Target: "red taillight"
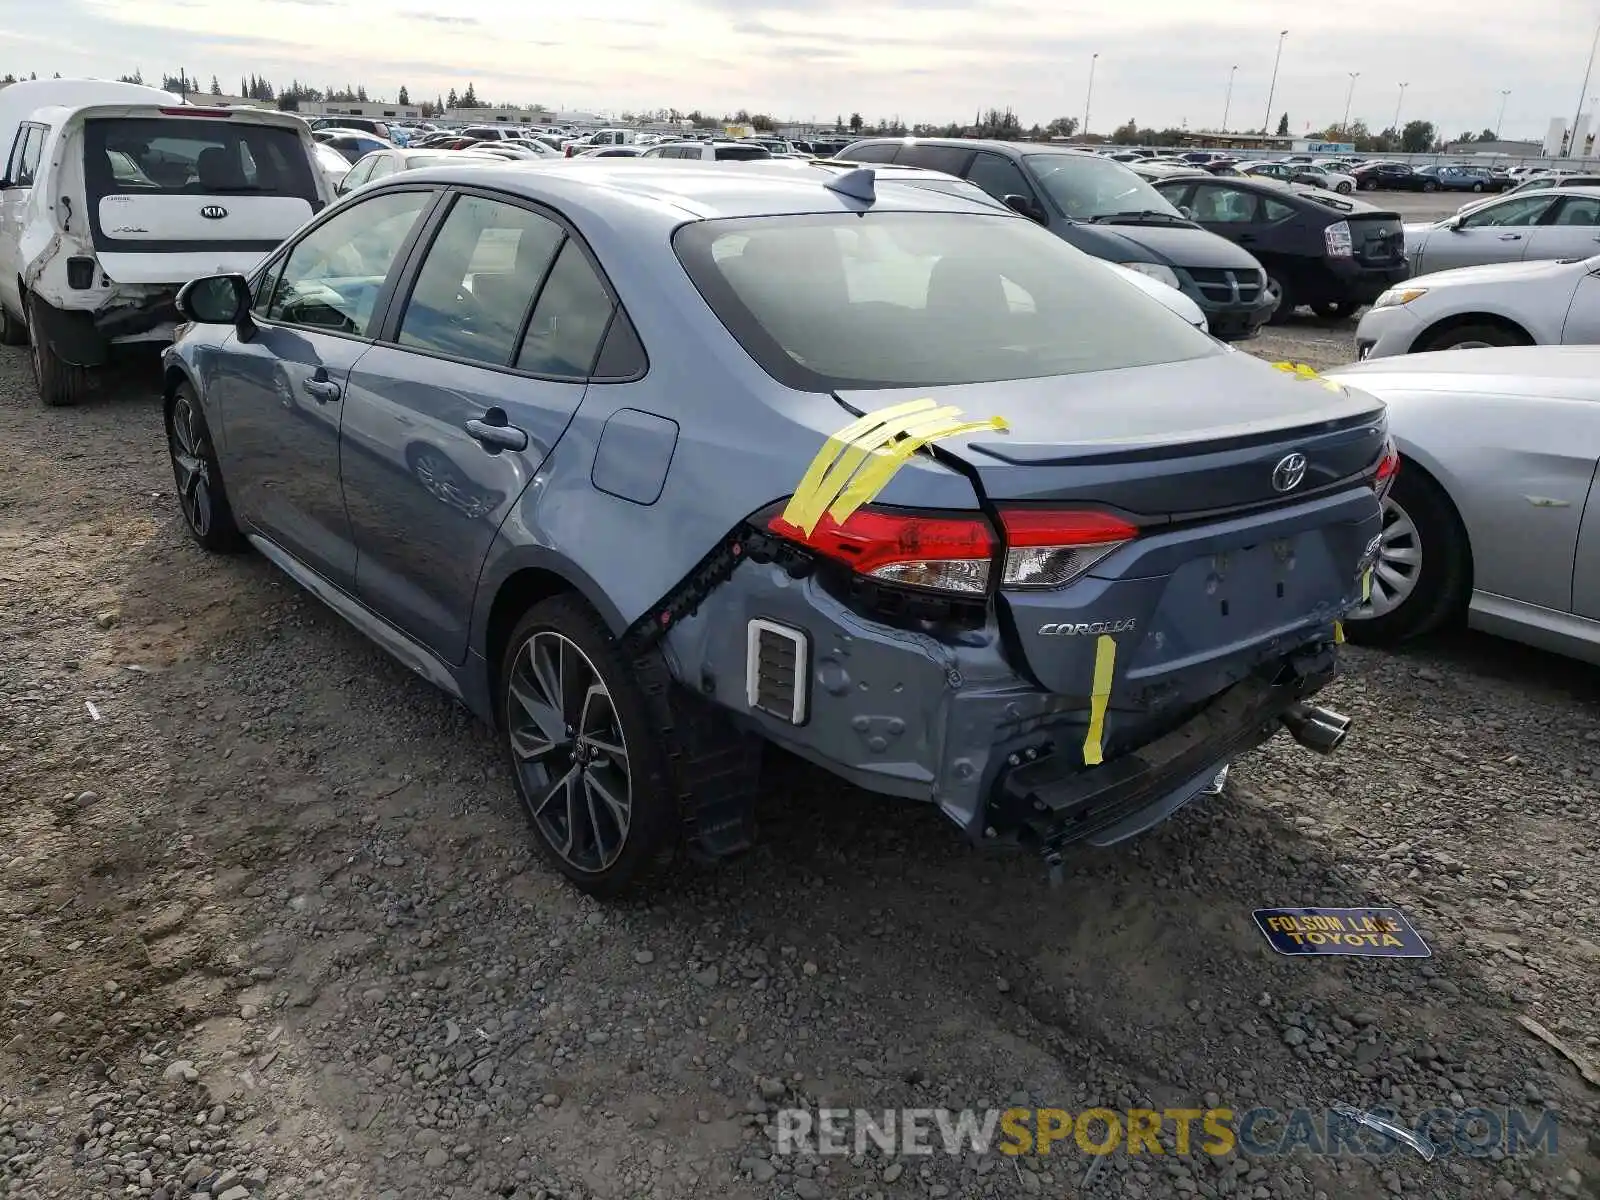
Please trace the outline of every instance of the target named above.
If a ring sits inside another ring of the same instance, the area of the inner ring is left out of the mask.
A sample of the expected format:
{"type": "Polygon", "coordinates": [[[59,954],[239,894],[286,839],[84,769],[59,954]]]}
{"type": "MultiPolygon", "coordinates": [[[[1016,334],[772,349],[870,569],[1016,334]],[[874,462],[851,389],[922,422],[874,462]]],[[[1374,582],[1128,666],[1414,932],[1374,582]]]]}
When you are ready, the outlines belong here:
{"type": "Polygon", "coordinates": [[[861,507],[840,523],[826,514],[809,534],[777,515],[768,522],[768,529],[788,540],[802,544],[819,554],[848,566],[853,572],[889,583],[979,596],[987,591],[995,541],[989,524],[980,517],[923,517],[861,507]]]}
{"type": "Polygon", "coordinates": [[[1392,485],[1400,467],[1400,455],[1392,439],[1386,440],[1384,449],[1375,469],[1373,485],[1380,498],[1386,495],[1392,485]]]}
{"type": "MultiPolygon", "coordinates": [[[[855,573],[892,584],[977,596],[989,591],[992,561],[999,544],[989,523],[981,517],[927,517],[865,507],[850,515],[842,524],[825,515],[809,535],[777,515],[767,523],[770,531],[848,567],[855,573]]],[[[1093,511],[1001,510],[1005,553],[1001,587],[1029,589],[1058,588],[1078,577],[1119,546],[1138,536],[1137,528],[1122,519],[1093,511]]]]}
{"type": "Polygon", "coordinates": [[[1007,547],[1002,586],[1011,588],[1042,589],[1061,587],[1086,573],[1092,566],[1120,546],[1138,536],[1137,527],[1115,516],[1094,511],[1061,511],[1026,509],[1013,509],[1000,512],[1007,547]]]}
{"type": "Polygon", "coordinates": [[[189,106],[182,107],[165,107],[158,110],[163,115],[192,117],[229,118],[234,114],[232,110],[221,108],[204,108],[189,106]]]}

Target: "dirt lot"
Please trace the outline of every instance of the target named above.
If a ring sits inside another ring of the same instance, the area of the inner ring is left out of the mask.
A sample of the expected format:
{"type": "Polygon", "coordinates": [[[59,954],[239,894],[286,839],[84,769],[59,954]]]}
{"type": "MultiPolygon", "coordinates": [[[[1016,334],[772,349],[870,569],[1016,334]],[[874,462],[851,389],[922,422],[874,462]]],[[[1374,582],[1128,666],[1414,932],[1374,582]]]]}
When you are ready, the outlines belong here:
{"type": "MultiPolygon", "coordinates": [[[[22,353],[0,350],[0,1197],[336,1197],[424,1200],[651,1197],[1483,1197],[1600,1195],[1600,1093],[1517,1021],[1530,1015],[1581,1056],[1600,1057],[1600,826],[1600,677],[1591,669],[1458,634],[1395,657],[1354,652],[1330,703],[1357,719],[1349,749],[1326,761],[1279,743],[1238,763],[1227,792],[1127,847],[1074,856],[1066,885],[1050,891],[1035,860],[976,855],[930,812],[880,801],[775,759],[757,852],[725,870],[691,878],[653,905],[605,909],[572,892],[537,863],[488,734],[257,558],[208,560],[180,532],[152,380],[142,373],[76,412],[38,408],[22,353]],[[779,1157],[768,1138],[774,1109],[823,1103],[849,1107],[1195,1107],[1389,1106],[1409,1119],[1431,1107],[1560,1111],[1558,1152],[1424,1160],[1403,1147],[1388,1157],[1113,1155],[1087,1184],[1088,1157],[1068,1141],[1047,1156],[779,1157]],[[1276,958],[1249,922],[1255,906],[1401,904],[1435,949],[1432,961],[1276,958]]],[[[1304,322],[1262,338],[1254,351],[1326,365],[1348,358],[1351,324],[1304,322]]]]}

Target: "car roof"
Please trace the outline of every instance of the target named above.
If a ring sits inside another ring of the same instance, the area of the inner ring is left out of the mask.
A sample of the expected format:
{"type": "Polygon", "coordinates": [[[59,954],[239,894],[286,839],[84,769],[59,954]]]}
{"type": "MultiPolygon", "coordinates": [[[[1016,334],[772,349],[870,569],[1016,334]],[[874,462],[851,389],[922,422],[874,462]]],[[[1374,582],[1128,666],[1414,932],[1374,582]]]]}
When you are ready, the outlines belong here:
{"type": "MultiPolygon", "coordinates": [[[[809,172],[730,170],[723,164],[691,160],[649,159],[621,163],[600,158],[524,161],[502,167],[483,165],[430,167],[406,174],[405,186],[434,182],[486,187],[550,204],[575,216],[582,210],[604,219],[610,214],[651,212],[667,230],[688,220],[829,213],[861,213],[866,206],[823,185],[850,172],[818,179],[809,172]]],[[[885,178],[870,211],[955,212],[995,216],[995,205],[885,178]]]]}
{"type": "Polygon", "coordinates": [[[978,139],[904,136],[906,137],[869,137],[857,139],[850,145],[892,143],[927,145],[1004,151],[1013,154],[1064,154],[1079,157],[1102,157],[1086,147],[1078,147],[1025,142],[1013,142],[994,139],[978,139]]]}

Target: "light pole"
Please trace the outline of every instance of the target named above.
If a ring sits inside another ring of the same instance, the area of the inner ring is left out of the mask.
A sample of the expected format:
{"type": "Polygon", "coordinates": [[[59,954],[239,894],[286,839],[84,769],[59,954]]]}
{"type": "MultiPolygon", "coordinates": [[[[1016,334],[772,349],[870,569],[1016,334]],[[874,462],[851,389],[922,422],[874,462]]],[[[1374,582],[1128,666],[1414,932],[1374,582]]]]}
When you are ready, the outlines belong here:
{"type": "Polygon", "coordinates": [[[1500,93],[1502,100],[1497,118],[1495,129],[1495,136],[1497,143],[1500,139],[1502,125],[1508,98],[1511,93],[1509,89],[1502,89],[1500,93]]]}
{"type": "Polygon", "coordinates": [[[1395,111],[1394,121],[1391,127],[1394,132],[1397,139],[1400,137],[1400,128],[1399,123],[1404,96],[1406,88],[1409,86],[1408,82],[1401,82],[1399,85],[1399,94],[1395,111]]]}
{"type": "Polygon", "coordinates": [[[1081,136],[1087,136],[1088,132],[1094,82],[1095,69],[1099,54],[1095,53],[1091,57],[1091,61],[1085,103],[1085,113],[1081,136]]]}
{"type": "Polygon", "coordinates": [[[1263,136],[1267,135],[1271,128],[1270,114],[1275,93],[1275,86],[1279,68],[1284,41],[1289,31],[1284,29],[1280,34],[1268,95],[1266,117],[1263,129],[1263,136]]]}
{"type": "MultiPolygon", "coordinates": [[[[1595,35],[1591,45],[1591,50],[1586,67],[1583,83],[1579,93],[1577,111],[1574,118],[1572,128],[1575,133],[1582,114],[1583,102],[1588,93],[1589,83],[1596,55],[1596,49],[1600,47],[1600,23],[1597,24],[1595,35]]],[[[1583,147],[1568,146],[1569,157],[1580,157],[1583,147]]]]}
{"type": "Polygon", "coordinates": [[[1350,82],[1347,94],[1347,101],[1343,120],[1341,124],[1341,133],[1348,138],[1349,130],[1349,116],[1352,103],[1355,84],[1361,73],[1357,71],[1348,73],[1350,82]]]}
{"type": "Polygon", "coordinates": [[[1235,75],[1239,67],[1235,65],[1231,67],[1227,86],[1221,131],[1226,134],[1229,114],[1231,107],[1231,99],[1235,75]]]}

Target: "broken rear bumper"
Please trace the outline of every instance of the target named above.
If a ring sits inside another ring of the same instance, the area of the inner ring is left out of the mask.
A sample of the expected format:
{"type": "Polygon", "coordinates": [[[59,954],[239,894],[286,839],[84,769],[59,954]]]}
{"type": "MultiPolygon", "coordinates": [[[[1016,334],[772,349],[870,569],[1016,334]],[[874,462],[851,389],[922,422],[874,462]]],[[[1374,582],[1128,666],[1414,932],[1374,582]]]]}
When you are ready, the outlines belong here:
{"type": "Polygon", "coordinates": [[[1002,833],[1018,833],[1052,851],[1079,840],[1105,846],[1134,835],[1161,821],[1204,790],[1230,758],[1264,743],[1278,731],[1284,713],[1331,681],[1338,672],[1332,647],[1302,653],[1287,660],[1275,680],[1254,674],[1227,690],[1168,733],[1093,768],[1084,767],[1075,747],[1049,744],[1012,754],[993,783],[987,810],[987,827],[1002,833]]]}
{"type": "Polygon", "coordinates": [[[35,305],[34,318],[50,346],[64,362],[83,367],[96,367],[105,365],[113,342],[136,340],[159,340],[163,331],[171,332],[179,318],[175,303],[178,288],[140,288],[125,296],[112,295],[101,307],[91,310],[63,309],[42,301],[35,305]]]}

